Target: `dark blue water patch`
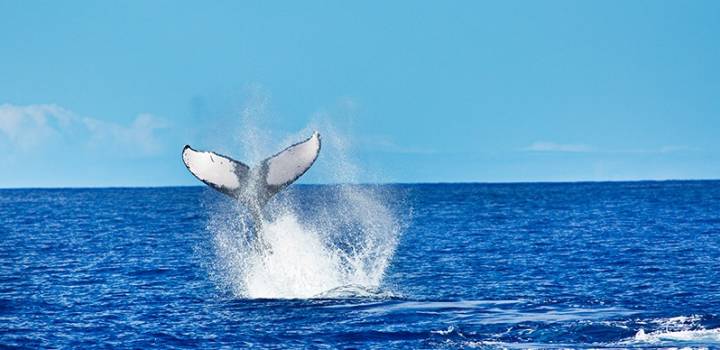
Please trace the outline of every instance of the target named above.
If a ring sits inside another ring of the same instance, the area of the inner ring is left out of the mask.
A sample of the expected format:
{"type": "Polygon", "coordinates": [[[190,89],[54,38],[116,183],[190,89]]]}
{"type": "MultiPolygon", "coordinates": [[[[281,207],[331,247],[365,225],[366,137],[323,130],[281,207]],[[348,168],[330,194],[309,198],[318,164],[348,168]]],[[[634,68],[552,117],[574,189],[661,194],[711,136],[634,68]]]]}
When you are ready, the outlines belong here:
{"type": "MultiPolygon", "coordinates": [[[[456,184],[375,186],[406,225],[380,291],[306,300],[240,299],[217,284],[208,269],[211,234],[206,227],[210,212],[226,199],[200,187],[127,189],[58,189],[0,190],[0,347],[41,348],[216,348],[220,347],[305,348],[515,348],[538,347],[608,348],[720,346],[720,181],[656,182],[548,184],[456,184]]],[[[288,194],[304,205],[298,211],[309,217],[324,209],[320,205],[338,188],[334,186],[296,186],[288,194]]]]}

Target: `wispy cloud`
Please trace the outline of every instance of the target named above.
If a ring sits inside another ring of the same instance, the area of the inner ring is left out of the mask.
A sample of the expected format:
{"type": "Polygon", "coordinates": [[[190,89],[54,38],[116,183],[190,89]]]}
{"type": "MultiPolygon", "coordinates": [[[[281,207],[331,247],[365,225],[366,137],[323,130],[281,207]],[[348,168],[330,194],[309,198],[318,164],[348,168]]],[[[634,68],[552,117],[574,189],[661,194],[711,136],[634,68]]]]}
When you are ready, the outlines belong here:
{"type": "Polygon", "coordinates": [[[396,142],[388,136],[376,135],[366,135],[368,136],[361,137],[359,142],[361,147],[370,150],[390,153],[407,154],[423,154],[425,155],[438,153],[433,148],[424,147],[401,145],[396,142]]]}
{"type": "Polygon", "coordinates": [[[161,144],[157,139],[156,131],[169,127],[166,122],[150,114],[144,113],[138,115],[130,125],[126,126],[90,118],[83,118],[82,121],[85,127],[90,131],[91,135],[89,144],[92,146],[102,145],[109,140],[116,145],[140,151],[147,154],[157,153],[161,148],[161,144]]]}
{"type": "Polygon", "coordinates": [[[72,123],[75,118],[70,112],[56,105],[40,105],[18,106],[8,104],[4,104],[0,106],[0,134],[7,138],[11,144],[22,149],[30,149],[46,141],[59,135],[59,130],[65,128],[72,123]]]}
{"type": "Polygon", "coordinates": [[[680,146],[670,145],[668,146],[664,146],[660,148],[657,152],[660,153],[671,153],[689,151],[697,151],[700,149],[686,146],[680,146]]]}
{"type": "Polygon", "coordinates": [[[11,146],[20,151],[29,151],[41,147],[54,141],[68,141],[84,143],[90,149],[99,148],[103,149],[119,147],[144,154],[152,154],[160,151],[160,143],[157,138],[157,131],[168,127],[164,120],[147,113],[139,114],[128,126],[95,118],[81,116],[58,105],[50,104],[27,105],[21,106],[3,103],[0,107],[0,139],[5,138],[11,146]]]}
{"type": "Polygon", "coordinates": [[[581,153],[585,153],[594,151],[593,147],[583,144],[563,144],[551,142],[539,141],[540,142],[535,142],[528,146],[522,149],[523,151],[538,152],[560,152],[581,153]]]}
{"type": "Polygon", "coordinates": [[[691,151],[697,151],[700,149],[686,146],[668,145],[657,148],[641,149],[601,149],[585,144],[564,144],[552,142],[539,141],[521,149],[522,151],[533,152],[584,153],[615,154],[635,154],[639,155],[662,154],[667,154],[691,151]]]}

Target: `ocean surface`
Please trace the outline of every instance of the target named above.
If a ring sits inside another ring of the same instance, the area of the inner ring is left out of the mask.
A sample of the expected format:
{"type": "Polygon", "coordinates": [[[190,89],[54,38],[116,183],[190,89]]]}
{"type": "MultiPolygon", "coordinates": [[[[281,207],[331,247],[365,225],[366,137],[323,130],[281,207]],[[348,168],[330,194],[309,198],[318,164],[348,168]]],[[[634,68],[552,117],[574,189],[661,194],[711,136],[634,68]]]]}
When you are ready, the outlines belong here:
{"type": "Polygon", "coordinates": [[[720,181],[674,181],[662,182],[522,184],[436,184],[361,186],[297,185],[268,208],[266,223],[258,231],[240,206],[207,188],[14,189],[0,190],[0,348],[453,348],[720,348],[720,181]]]}

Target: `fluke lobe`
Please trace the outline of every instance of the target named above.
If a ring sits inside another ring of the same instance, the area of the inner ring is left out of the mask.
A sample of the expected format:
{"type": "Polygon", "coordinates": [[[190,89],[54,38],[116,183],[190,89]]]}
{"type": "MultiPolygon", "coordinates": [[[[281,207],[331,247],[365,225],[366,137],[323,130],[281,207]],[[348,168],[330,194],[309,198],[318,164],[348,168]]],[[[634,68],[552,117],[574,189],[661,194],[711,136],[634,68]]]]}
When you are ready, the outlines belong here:
{"type": "Polygon", "coordinates": [[[198,179],[214,189],[240,201],[247,206],[254,218],[256,225],[262,225],[262,209],[273,196],[295,181],[309,169],[318,157],[321,146],[320,134],[315,131],[312,136],[305,140],[290,146],[278,153],[264,160],[252,168],[241,162],[226,156],[207,151],[198,151],[187,145],[183,149],[182,155],[183,161],[188,170],[198,179]]]}

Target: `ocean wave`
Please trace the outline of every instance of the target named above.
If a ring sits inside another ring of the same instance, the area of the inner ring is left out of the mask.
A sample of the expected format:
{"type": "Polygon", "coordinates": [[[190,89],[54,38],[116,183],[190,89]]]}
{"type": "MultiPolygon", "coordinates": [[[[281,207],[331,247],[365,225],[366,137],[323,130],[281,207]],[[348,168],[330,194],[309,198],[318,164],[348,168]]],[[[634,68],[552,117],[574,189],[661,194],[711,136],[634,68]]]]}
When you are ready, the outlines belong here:
{"type": "Polygon", "coordinates": [[[353,284],[350,285],[340,286],[318,294],[312,297],[314,299],[351,299],[358,298],[389,299],[397,297],[397,294],[390,291],[384,291],[377,288],[353,284]]]}
{"type": "Polygon", "coordinates": [[[720,328],[714,329],[689,330],[677,331],[658,331],[647,333],[642,329],[639,330],[634,337],[633,340],[638,342],[657,343],[668,341],[677,342],[687,342],[720,343],[720,328]]]}
{"type": "Polygon", "coordinates": [[[654,319],[637,322],[642,327],[637,331],[633,337],[623,340],[617,344],[636,345],[648,344],[656,346],[703,345],[703,346],[720,344],[720,328],[714,328],[706,329],[702,324],[703,317],[699,315],[689,315],[654,319]]]}

